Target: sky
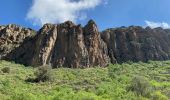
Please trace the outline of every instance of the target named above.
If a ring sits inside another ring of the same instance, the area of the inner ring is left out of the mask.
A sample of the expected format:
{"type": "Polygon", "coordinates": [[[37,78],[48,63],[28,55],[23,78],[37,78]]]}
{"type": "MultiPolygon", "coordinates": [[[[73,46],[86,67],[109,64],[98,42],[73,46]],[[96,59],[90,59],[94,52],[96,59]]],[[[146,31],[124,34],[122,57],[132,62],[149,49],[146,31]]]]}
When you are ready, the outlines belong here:
{"type": "Polygon", "coordinates": [[[77,24],[81,24],[84,25],[89,21],[87,20],[93,19],[97,24],[100,30],[104,30],[104,29],[116,27],[127,26],[136,25],[145,27],[146,26],[150,26],[151,28],[160,27],[166,28],[170,28],[170,0],[1,0],[0,9],[0,25],[13,24],[17,24],[26,27],[32,28],[38,30],[43,24],[48,23],[52,23],[56,24],[61,23],[65,21],[70,20],[77,24]]]}

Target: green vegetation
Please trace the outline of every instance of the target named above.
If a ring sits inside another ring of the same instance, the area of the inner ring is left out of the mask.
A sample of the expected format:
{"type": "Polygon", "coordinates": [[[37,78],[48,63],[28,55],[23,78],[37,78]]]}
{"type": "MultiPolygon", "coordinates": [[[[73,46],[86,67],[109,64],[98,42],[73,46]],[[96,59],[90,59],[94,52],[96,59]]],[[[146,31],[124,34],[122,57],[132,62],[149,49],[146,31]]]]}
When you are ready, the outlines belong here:
{"type": "Polygon", "coordinates": [[[128,88],[129,91],[133,91],[134,92],[139,96],[150,97],[150,96],[152,92],[152,87],[148,80],[146,78],[139,76],[137,76],[133,78],[131,82],[129,87],[128,88]]]}
{"type": "Polygon", "coordinates": [[[5,67],[0,70],[4,73],[10,73],[10,68],[9,67],[5,67]]]}
{"type": "Polygon", "coordinates": [[[0,100],[170,100],[170,61],[150,61],[147,63],[137,62],[139,63],[134,63],[130,62],[121,64],[110,65],[106,68],[98,68],[76,69],[60,68],[51,70],[46,67],[35,68],[31,67],[26,67],[22,65],[16,64],[12,62],[0,61],[0,100]],[[3,72],[4,68],[8,70],[9,68],[9,72],[3,72]],[[33,80],[38,79],[38,82],[33,80]],[[51,80],[52,77],[52,82],[51,80]]]}
{"type": "Polygon", "coordinates": [[[49,66],[40,66],[35,73],[36,79],[35,77],[35,82],[39,82],[52,81],[52,68],[49,66]]]}

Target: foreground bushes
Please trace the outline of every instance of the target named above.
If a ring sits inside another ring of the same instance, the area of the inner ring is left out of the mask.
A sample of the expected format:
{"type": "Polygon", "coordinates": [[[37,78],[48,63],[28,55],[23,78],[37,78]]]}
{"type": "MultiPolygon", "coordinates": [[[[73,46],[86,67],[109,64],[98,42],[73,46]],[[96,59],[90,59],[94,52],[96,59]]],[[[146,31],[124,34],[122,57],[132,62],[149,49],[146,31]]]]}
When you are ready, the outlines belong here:
{"type": "Polygon", "coordinates": [[[22,65],[12,63],[4,61],[2,62],[0,61],[0,100],[59,100],[170,100],[170,87],[169,83],[170,83],[169,77],[170,61],[144,63],[140,62],[136,63],[130,63],[132,62],[127,63],[111,65],[105,68],[96,68],[78,69],[60,68],[51,70],[50,66],[42,66],[35,69],[31,67],[26,67],[22,65]],[[9,74],[4,74],[1,70],[5,67],[9,67],[9,65],[11,70],[9,74]],[[32,79],[31,82],[26,82],[24,81],[29,78],[32,79]],[[55,77],[55,80],[52,79],[55,77]]]}
{"type": "Polygon", "coordinates": [[[168,97],[164,95],[159,91],[157,91],[152,94],[152,99],[155,100],[168,100],[168,97]]]}
{"type": "Polygon", "coordinates": [[[39,82],[52,81],[53,77],[52,76],[52,70],[50,69],[53,69],[49,66],[40,66],[35,73],[36,79],[35,77],[35,81],[39,82]]]}
{"type": "Polygon", "coordinates": [[[53,78],[52,68],[49,66],[41,66],[39,67],[38,67],[36,71],[34,73],[35,77],[29,77],[27,80],[26,78],[26,82],[42,82],[53,81],[54,77],[53,78]]]}
{"type": "Polygon", "coordinates": [[[10,73],[10,68],[9,67],[5,67],[0,70],[4,73],[10,73]]]}
{"type": "Polygon", "coordinates": [[[129,87],[128,88],[127,87],[128,91],[132,91],[135,92],[139,97],[140,95],[146,97],[150,97],[152,92],[153,92],[153,89],[151,85],[147,79],[141,76],[135,76],[132,80],[129,87]]]}

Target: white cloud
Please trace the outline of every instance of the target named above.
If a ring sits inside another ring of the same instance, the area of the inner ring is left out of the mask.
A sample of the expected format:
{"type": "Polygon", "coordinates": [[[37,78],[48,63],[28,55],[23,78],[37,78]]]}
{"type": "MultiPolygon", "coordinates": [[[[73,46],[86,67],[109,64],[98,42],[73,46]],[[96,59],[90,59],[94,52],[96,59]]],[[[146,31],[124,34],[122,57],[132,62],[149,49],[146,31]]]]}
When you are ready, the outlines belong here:
{"type": "Polygon", "coordinates": [[[101,0],[33,0],[33,4],[32,6],[29,10],[27,14],[27,19],[31,20],[32,21],[34,25],[42,25],[46,23],[60,23],[69,20],[76,22],[78,20],[82,20],[86,18],[87,16],[85,12],[85,10],[91,9],[94,8],[105,1],[101,0]]]}
{"type": "Polygon", "coordinates": [[[170,27],[170,25],[168,23],[164,22],[158,22],[148,21],[146,20],[145,22],[147,26],[151,27],[152,28],[162,27],[164,29],[169,29],[170,27]]]}

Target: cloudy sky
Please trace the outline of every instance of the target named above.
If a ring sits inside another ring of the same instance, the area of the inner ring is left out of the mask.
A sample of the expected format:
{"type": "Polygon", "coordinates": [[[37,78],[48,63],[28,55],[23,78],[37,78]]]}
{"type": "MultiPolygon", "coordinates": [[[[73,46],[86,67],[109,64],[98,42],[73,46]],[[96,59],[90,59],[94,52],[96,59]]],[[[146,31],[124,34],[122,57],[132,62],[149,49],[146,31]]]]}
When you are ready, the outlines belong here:
{"type": "Polygon", "coordinates": [[[99,27],[101,31],[102,30],[107,28],[125,26],[136,25],[145,26],[149,26],[153,28],[157,27],[170,28],[170,5],[170,0],[1,0],[0,9],[0,24],[6,24],[13,23],[28,27],[35,29],[39,29],[43,24],[48,23],[61,23],[68,20],[85,25],[89,19],[91,19],[95,20],[99,27]]]}

